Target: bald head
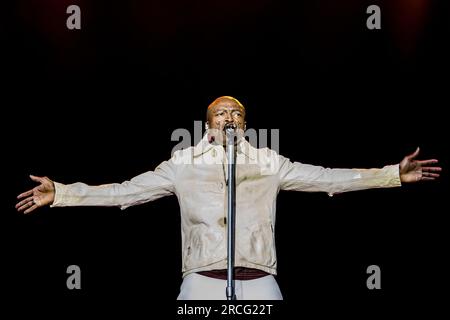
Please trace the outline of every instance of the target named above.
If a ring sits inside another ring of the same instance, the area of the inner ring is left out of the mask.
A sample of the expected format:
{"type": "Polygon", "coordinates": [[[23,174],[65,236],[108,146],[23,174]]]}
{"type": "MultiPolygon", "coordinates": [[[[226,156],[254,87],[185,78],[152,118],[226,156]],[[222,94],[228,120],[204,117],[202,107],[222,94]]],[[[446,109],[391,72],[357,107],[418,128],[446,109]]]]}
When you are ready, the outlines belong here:
{"type": "Polygon", "coordinates": [[[242,108],[244,109],[244,107],[239,100],[231,96],[223,96],[216,98],[208,107],[208,109],[218,103],[223,102],[221,101],[226,101],[233,102],[238,105],[242,108]]]}
{"type": "MultiPolygon", "coordinates": [[[[218,115],[222,112],[228,111],[232,117],[235,114],[237,119],[242,118],[242,122],[245,122],[245,109],[241,102],[237,99],[231,96],[222,96],[217,98],[208,106],[207,111],[207,120],[210,127],[214,127],[214,124],[212,123],[214,115],[218,115]]],[[[231,118],[234,119],[234,117],[231,118]]]]}
{"type": "Polygon", "coordinates": [[[225,125],[232,123],[236,125],[237,131],[243,133],[245,130],[245,108],[236,98],[229,96],[223,96],[216,99],[208,106],[207,113],[207,120],[209,128],[208,133],[209,136],[214,138],[213,140],[217,143],[225,144],[226,138],[223,132],[225,125]]]}

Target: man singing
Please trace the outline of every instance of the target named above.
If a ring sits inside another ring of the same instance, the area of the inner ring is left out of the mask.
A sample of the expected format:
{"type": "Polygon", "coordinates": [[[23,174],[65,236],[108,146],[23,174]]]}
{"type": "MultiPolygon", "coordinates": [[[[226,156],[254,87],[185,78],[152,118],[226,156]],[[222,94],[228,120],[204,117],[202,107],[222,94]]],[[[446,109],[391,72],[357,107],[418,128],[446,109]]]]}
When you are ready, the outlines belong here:
{"type": "Polygon", "coordinates": [[[276,201],[279,190],[337,193],[374,188],[385,188],[398,187],[402,184],[437,179],[441,170],[436,164],[438,160],[416,160],[419,150],[406,157],[398,164],[386,166],[380,169],[331,169],[291,161],[267,148],[258,149],[250,145],[243,137],[246,111],[243,105],[234,97],[224,96],[216,99],[208,106],[206,132],[203,138],[196,146],[175,152],[170,160],[162,162],[154,171],[149,171],[122,183],[90,186],[80,182],[66,185],[53,181],[46,177],[29,176],[40,185],[19,195],[16,209],[27,214],[47,204],[52,207],[75,206],[117,206],[122,209],[170,195],[177,195],[181,211],[182,237],[182,264],[183,280],[178,300],[205,299],[226,299],[227,253],[226,225],[227,205],[227,171],[224,126],[231,124],[236,126],[238,134],[236,145],[236,183],[235,292],[237,299],[254,300],[278,300],[283,298],[274,276],[278,272],[274,236],[276,201]]]}

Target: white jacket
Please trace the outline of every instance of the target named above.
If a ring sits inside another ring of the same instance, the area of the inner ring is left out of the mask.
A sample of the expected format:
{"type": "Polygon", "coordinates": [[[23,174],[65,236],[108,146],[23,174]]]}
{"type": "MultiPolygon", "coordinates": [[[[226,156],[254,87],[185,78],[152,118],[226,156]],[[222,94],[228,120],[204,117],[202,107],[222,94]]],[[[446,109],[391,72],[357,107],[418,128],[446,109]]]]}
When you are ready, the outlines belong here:
{"type": "MultiPolygon", "coordinates": [[[[175,153],[171,159],[162,163],[153,171],[149,171],[121,184],[108,184],[97,186],[91,186],[81,183],[66,185],[55,182],[56,192],[52,207],[71,206],[118,206],[124,209],[131,206],[155,200],[164,196],[175,194],[178,199],[181,211],[182,249],[182,268],[183,276],[193,272],[217,269],[226,269],[226,233],[227,195],[226,179],[227,175],[226,155],[223,146],[209,144],[206,135],[198,145],[175,153]]],[[[243,139],[237,147],[236,188],[236,250],[235,265],[259,269],[276,275],[277,262],[275,249],[274,232],[277,193],[281,190],[306,191],[311,192],[322,191],[330,194],[373,188],[383,188],[400,186],[399,165],[386,166],[381,169],[331,169],[294,162],[267,148],[257,149],[253,147],[243,139]]]]}

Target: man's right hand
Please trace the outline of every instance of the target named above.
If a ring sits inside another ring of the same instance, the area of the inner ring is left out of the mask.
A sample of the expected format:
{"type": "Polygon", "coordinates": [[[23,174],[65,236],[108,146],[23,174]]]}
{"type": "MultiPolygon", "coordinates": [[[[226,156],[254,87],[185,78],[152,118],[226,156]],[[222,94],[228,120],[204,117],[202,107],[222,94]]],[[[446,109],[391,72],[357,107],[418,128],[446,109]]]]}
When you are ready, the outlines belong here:
{"type": "Polygon", "coordinates": [[[19,195],[16,199],[24,199],[17,203],[15,207],[19,212],[24,211],[25,214],[27,214],[38,208],[43,206],[52,204],[54,200],[55,194],[55,187],[53,181],[46,177],[39,177],[31,175],[30,174],[30,178],[34,181],[40,183],[38,186],[19,195]]]}

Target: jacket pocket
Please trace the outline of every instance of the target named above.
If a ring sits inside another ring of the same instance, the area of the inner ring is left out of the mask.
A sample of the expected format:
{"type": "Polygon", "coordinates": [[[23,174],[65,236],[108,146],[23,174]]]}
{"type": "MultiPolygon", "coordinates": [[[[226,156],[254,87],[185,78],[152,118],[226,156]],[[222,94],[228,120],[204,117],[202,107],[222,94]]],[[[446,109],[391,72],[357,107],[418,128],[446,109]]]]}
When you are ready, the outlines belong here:
{"type": "Polygon", "coordinates": [[[237,250],[240,255],[242,260],[252,263],[268,267],[274,267],[276,264],[276,258],[273,225],[268,221],[266,222],[254,224],[240,230],[240,234],[238,236],[239,240],[237,246],[237,250]]]}
{"type": "Polygon", "coordinates": [[[226,249],[224,246],[224,238],[221,232],[212,228],[208,228],[207,226],[201,224],[192,227],[189,233],[189,236],[186,242],[186,246],[183,253],[183,265],[185,270],[188,270],[205,266],[212,263],[222,260],[226,257],[226,249]]]}

